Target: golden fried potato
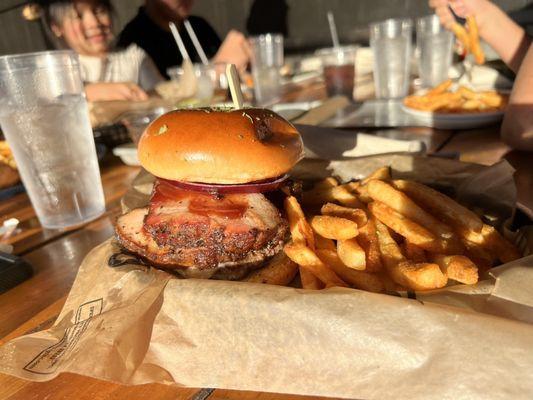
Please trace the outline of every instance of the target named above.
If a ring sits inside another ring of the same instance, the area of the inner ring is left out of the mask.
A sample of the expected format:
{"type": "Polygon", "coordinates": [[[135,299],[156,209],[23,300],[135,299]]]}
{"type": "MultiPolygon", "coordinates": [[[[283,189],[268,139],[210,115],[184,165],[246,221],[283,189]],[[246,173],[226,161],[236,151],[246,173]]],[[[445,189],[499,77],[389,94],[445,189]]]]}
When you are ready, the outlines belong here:
{"type": "Polygon", "coordinates": [[[350,238],[352,239],[340,240],[337,243],[337,253],[339,257],[342,261],[344,265],[350,268],[358,270],[366,270],[366,256],[365,252],[358,242],[356,238],[350,238]]]}
{"type": "Polygon", "coordinates": [[[334,270],[337,275],[346,282],[358,289],[379,293],[384,292],[385,288],[381,278],[377,275],[363,271],[359,271],[346,267],[340,259],[338,255],[334,250],[321,249],[316,252],[318,257],[327,265],[334,270]]]}
{"type": "Polygon", "coordinates": [[[298,271],[298,265],[292,261],[282,252],[280,252],[270,260],[266,266],[250,273],[243,281],[276,285],[288,285],[295,277],[298,271]]]}
{"type": "Polygon", "coordinates": [[[311,249],[302,244],[294,243],[291,242],[284,247],[284,252],[289,258],[300,266],[306,269],[321,280],[326,286],[335,286],[348,287],[348,285],[336,275],[334,271],[328,268],[311,249]]]}
{"type": "Polygon", "coordinates": [[[470,259],[465,256],[459,255],[434,255],[431,260],[440,267],[443,273],[447,275],[448,278],[465,284],[474,284],[478,282],[478,268],[470,259]]]}
{"type": "Polygon", "coordinates": [[[366,212],[362,209],[358,208],[354,208],[342,206],[332,203],[327,203],[322,206],[321,211],[322,214],[325,215],[343,218],[348,219],[355,222],[359,228],[363,227],[367,222],[368,220],[366,212]]]}
{"type": "Polygon", "coordinates": [[[327,216],[314,216],[311,220],[311,225],[315,232],[324,237],[330,239],[339,240],[348,239],[358,236],[358,231],[357,224],[349,219],[327,216]]]}

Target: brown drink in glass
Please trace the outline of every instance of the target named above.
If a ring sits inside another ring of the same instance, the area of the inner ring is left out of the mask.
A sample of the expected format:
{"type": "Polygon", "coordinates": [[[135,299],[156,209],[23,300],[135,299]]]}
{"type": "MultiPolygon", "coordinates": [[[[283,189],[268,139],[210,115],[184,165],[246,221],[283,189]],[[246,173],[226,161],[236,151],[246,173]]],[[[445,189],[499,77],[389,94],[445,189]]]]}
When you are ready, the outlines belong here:
{"type": "Polygon", "coordinates": [[[350,46],[326,49],[322,49],[318,53],[322,60],[323,70],[327,93],[329,97],[337,95],[343,95],[352,100],[353,95],[355,75],[355,61],[356,47],[350,46]]]}

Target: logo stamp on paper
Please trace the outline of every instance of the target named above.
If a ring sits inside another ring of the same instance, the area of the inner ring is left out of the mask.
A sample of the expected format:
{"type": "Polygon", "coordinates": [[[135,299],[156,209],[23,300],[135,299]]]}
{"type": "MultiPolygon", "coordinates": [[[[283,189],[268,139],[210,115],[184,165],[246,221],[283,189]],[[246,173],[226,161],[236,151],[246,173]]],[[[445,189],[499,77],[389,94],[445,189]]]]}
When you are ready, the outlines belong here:
{"type": "Polygon", "coordinates": [[[101,314],[103,307],[103,299],[101,298],[84,303],[79,306],[76,312],[74,325],[66,329],[64,335],[58,343],[50,346],[42,351],[22,369],[37,374],[52,374],[57,370],[58,362],[70,352],[76,345],[82,335],[86,330],[94,316],[101,314]]]}

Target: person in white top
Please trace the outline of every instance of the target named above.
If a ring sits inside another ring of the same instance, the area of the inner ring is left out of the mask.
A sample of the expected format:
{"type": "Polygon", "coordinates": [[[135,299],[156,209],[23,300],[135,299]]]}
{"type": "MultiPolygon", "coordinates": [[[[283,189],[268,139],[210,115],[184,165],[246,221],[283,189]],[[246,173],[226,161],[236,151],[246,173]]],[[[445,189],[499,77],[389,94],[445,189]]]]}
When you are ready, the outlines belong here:
{"type": "Polygon", "coordinates": [[[82,78],[85,83],[86,96],[90,101],[113,100],[144,100],[148,97],[146,92],[152,90],[156,84],[164,80],[151,59],[142,49],[133,44],[124,49],[113,49],[114,36],[112,32],[111,4],[109,0],[50,0],[44,10],[45,21],[60,47],[69,47],[79,54],[82,78]]]}

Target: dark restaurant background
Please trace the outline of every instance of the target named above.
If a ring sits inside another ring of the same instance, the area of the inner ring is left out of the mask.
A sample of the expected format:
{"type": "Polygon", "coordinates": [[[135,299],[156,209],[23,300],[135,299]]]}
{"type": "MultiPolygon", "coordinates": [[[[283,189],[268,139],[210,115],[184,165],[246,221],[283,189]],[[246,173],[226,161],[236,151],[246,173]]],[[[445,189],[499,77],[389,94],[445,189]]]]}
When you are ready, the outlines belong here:
{"type": "MultiPolygon", "coordinates": [[[[395,17],[414,17],[430,14],[426,0],[287,0],[288,8],[288,36],[285,42],[286,52],[302,52],[315,48],[329,45],[330,39],[326,15],[327,10],[332,10],[335,16],[341,42],[346,43],[364,43],[368,41],[368,23],[395,17]]],[[[22,16],[22,11],[26,2],[19,0],[0,0],[0,25],[2,33],[0,37],[0,55],[43,50],[47,48],[45,37],[39,21],[25,21],[22,16]]],[[[246,22],[253,0],[196,0],[192,14],[202,16],[207,19],[222,38],[232,28],[246,32],[246,22]]],[[[533,31],[533,0],[496,0],[495,2],[511,15],[518,23],[526,27],[531,35],[533,31]]],[[[119,31],[136,13],[143,0],[112,0],[116,10],[115,31],[119,31]]]]}

